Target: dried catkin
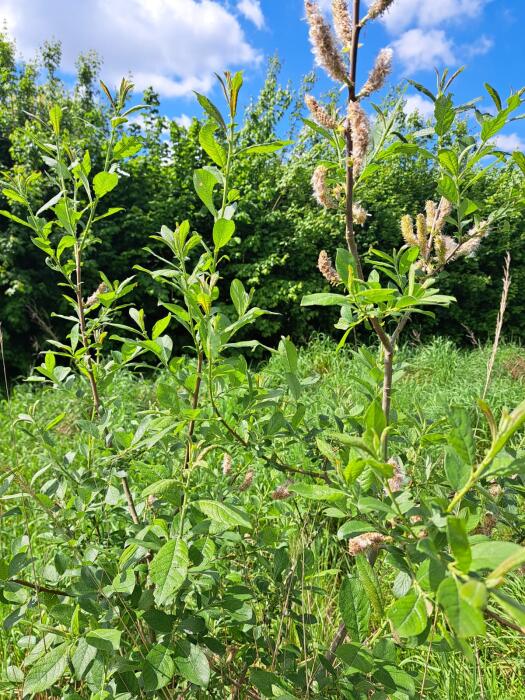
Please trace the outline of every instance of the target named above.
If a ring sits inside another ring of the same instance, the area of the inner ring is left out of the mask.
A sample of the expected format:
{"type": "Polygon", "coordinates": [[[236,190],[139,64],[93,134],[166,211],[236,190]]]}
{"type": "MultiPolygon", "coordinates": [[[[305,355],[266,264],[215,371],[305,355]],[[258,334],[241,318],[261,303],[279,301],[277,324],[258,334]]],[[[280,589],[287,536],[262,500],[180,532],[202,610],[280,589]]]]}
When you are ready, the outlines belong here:
{"type": "Polygon", "coordinates": [[[383,87],[389,74],[391,73],[392,67],[393,51],[388,48],[384,48],[379,53],[376,59],[374,66],[370,72],[367,80],[360,92],[360,97],[366,97],[379,90],[383,87]]]}
{"type": "Polygon", "coordinates": [[[342,57],[339,52],[335,38],[329,25],[323,17],[317,4],[309,0],[306,0],[305,5],[307,19],[309,26],[309,35],[312,48],[317,64],[324,68],[333,80],[340,83],[348,83],[347,71],[342,57]]]}
{"type": "Polygon", "coordinates": [[[322,206],[328,209],[332,209],[337,207],[337,202],[330,193],[327,181],[328,173],[328,167],[321,165],[316,167],[313,173],[311,181],[313,194],[318,203],[322,206]]]}
{"type": "Polygon", "coordinates": [[[291,497],[291,493],[289,489],[289,482],[279,485],[273,492],[271,496],[273,500],[285,500],[291,497]]]}
{"type": "Polygon", "coordinates": [[[397,492],[401,490],[405,482],[406,478],[403,468],[400,462],[396,458],[392,458],[387,462],[392,465],[394,470],[393,475],[388,481],[388,485],[391,492],[393,493],[397,492]]]}
{"type": "Polygon", "coordinates": [[[377,532],[368,532],[350,539],[348,542],[348,553],[353,556],[363,553],[372,548],[377,549],[382,544],[391,540],[392,539],[377,532]]]}
{"type": "Polygon", "coordinates": [[[349,10],[347,0],[332,0],[332,10],[334,26],[337,35],[341,43],[344,47],[348,47],[351,43],[352,39],[352,22],[349,10]]]}
{"type": "Polygon", "coordinates": [[[348,126],[350,130],[352,142],[352,156],[354,173],[357,174],[361,171],[368,147],[369,141],[369,124],[367,115],[359,103],[351,100],[348,104],[348,126]]]}
{"type": "Polygon", "coordinates": [[[318,262],[318,268],[326,280],[333,286],[335,286],[341,282],[341,279],[338,273],[333,266],[330,258],[325,250],[322,250],[319,255],[318,262]]]}
{"type": "Polygon", "coordinates": [[[332,130],[337,128],[338,124],[337,119],[331,116],[327,110],[322,106],[318,102],[312,95],[305,95],[305,102],[312,118],[316,123],[325,128],[332,130]]]}
{"type": "Polygon", "coordinates": [[[245,491],[249,489],[253,482],[254,476],[254,471],[252,470],[248,470],[250,471],[247,471],[244,479],[239,488],[240,491],[245,491]]]}

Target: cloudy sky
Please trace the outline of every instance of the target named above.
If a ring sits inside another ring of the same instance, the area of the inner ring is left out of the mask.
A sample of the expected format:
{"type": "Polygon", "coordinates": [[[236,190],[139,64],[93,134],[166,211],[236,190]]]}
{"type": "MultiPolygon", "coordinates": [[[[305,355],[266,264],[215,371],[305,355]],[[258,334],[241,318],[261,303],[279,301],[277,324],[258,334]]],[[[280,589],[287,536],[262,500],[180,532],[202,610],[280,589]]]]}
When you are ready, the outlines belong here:
{"type": "MultiPolygon", "coordinates": [[[[196,90],[213,96],[215,91],[213,71],[244,68],[247,87],[244,94],[254,95],[260,86],[268,57],[277,52],[283,62],[283,80],[291,80],[298,86],[302,74],[312,68],[313,62],[308,45],[302,0],[0,0],[0,20],[4,20],[9,34],[15,38],[20,57],[31,58],[44,40],[54,38],[62,41],[64,76],[72,75],[78,52],[95,49],[103,59],[102,76],[107,83],[117,83],[120,78],[131,73],[138,90],[151,85],[160,93],[164,112],[184,123],[191,115],[200,113],[191,91],[196,90]]],[[[397,0],[383,21],[363,33],[362,65],[365,71],[379,48],[389,45],[394,49],[395,61],[394,81],[409,77],[432,87],[434,82],[433,66],[455,68],[466,63],[468,69],[457,86],[458,97],[468,99],[482,94],[484,81],[488,81],[506,96],[510,90],[520,88],[524,82],[525,46],[522,35],[525,24],[525,0],[397,0]]],[[[525,127],[517,126],[504,135],[509,147],[524,147],[525,127]]],[[[409,104],[427,113],[430,103],[409,90],[409,104]]],[[[317,88],[320,92],[329,85],[322,78],[317,88]]],[[[320,4],[328,9],[332,0],[320,0],[320,4]]]]}

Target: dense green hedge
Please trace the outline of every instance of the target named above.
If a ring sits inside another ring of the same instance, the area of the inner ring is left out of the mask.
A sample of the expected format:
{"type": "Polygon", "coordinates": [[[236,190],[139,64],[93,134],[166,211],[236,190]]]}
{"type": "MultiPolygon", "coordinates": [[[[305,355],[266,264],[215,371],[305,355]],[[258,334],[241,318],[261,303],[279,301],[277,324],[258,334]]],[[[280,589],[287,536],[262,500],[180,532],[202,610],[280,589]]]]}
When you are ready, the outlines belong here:
{"type": "MultiPolygon", "coordinates": [[[[261,95],[248,109],[243,138],[248,143],[267,139],[282,129],[284,115],[296,142],[284,155],[249,159],[237,166],[236,183],[243,196],[243,208],[237,220],[238,239],[228,271],[256,289],[256,303],[280,314],[260,321],[259,336],[272,341],[284,332],[302,342],[313,330],[331,331],[332,319],[326,310],[302,309],[299,303],[304,292],[319,289],[322,281],[316,267],[319,249],[334,251],[341,244],[343,226],[337,214],[320,210],[311,195],[309,180],[319,145],[303,134],[297,121],[301,96],[278,86],[278,66],[273,62],[261,95]]],[[[206,161],[198,142],[198,123],[186,130],[162,117],[157,96],[149,91],[143,97],[150,108],[143,122],[144,151],[126,166],[129,176],[108,198],[108,206],[123,206],[126,211],[100,223],[99,233],[102,243],[98,260],[84,273],[86,293],[97,285],[99,268],[114,280],[126,278],[135,264],[143,264],[149,255],[143,247],[153,245],[148,236],[187,217],[194,228],[206,234],[211,225],[193,191],[192,171],[206,161]]],[[[14,46],[0,36],[0,169],[38,169],[39,165],[26,130],[38,135],[40,125],[26,113],[43,115],[51,99],[63,103],[72,140],[89,142],[94,160],[97,156],[101,130],[107,127],[107,116],[96,97],[97,58],[90,56],[79,58],[77,83],[71,91],[57,78],[60,56],[59,47],[47,44],[38,64],[16,65],[14,46]]],[[[459,304],[440,312],[436,319],[423,321],[426,330],[467,342],[467,328],[483,341],[493,330],[501,288],[501,269],[505,250],[511,250],[513,261],[513,282],[505,332],[518,340],[525,332],[525,303],[522,291],[525,287],[525,217],[516,215],[500,231],[494,231],[475,258],[456,263],[443,275],[443,291],[456,295],[459,304]]],[[[40,255],[29,241],[28,230],[3,218],[0,222],[0,292],[2,296],[0,311],[6,354],[11,373],[24,372],[51,333],[61,336],[61,325],[51,313],[61,310],[51,272],[42,266],[40,255]]],[[[403,213],[418,213],[435,190],[432,170],[426,161],[404,158],[387,164],[368,186],[362,202],[371,215],[358,241],[365,250],[371,243],[387,250],[400,244],[399,219],[403,213]]],[[[490,180],[479,180],[479,201],[504,201],[511,189],[512,173],[502,172],[490,180]]],[[[135,302],[145,307],[152,319],[157,313],[157,291],[140,273],[135,302]]],[[[43,201],[45,193],[38,191],[34,198],[43,201]]],[[[0,209],[10,208],[0,196],[0,209]]]]}

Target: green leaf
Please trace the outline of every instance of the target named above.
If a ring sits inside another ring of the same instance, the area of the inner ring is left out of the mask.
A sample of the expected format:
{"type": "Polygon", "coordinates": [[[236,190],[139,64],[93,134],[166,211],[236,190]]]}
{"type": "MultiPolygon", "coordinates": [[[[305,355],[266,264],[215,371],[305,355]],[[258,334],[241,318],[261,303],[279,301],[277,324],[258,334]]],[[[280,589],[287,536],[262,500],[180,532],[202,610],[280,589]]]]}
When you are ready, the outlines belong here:
{"type": "Polygon", "coordinates": [[[447,519],[447,535],[449,544],[453,555],[454,555],[457,568],[465,574],[469,571],[472,558],[466,527],[464,520],[450,515],[447,519]]]}
{"type": "Polygon", "coordinates": [[[194,172],[193,180],[196,193],[207,208],[214,217],[216,213],[213,198],[213,194],[214,188],[217,184],[217,177],[212,173],[204,169],[199,169],[194,172]]]}
{"type": "Polygon", "coordinates": [[[343,582],[339,594],[339,609],[349,635],[352,640],[358,642],[363,642],[368,633],[371,610],[366,592],[359,580],[354,577],[346,577],[343,582]]]}
{"type": "Polygon", "coordinates": [[[155,586],[154,598],[158,605],[164,604],[172,599],[174,595],[180,588],[186,579],[189,562],[188,551],[186,543],[180,540],[170,540],[159,550],[151,562],[149,569],[149,577],[151,581],[155,586]]]}
{"type": "Polygon", "coordinates": [[[341,491],[325,485],[321,485],[302,483],[296,483],[288,487],[290,491],[306,499],[317,501],[333,501],[346,498],[346,494],[341,491]]]}
{"type": "Polygon", "coordinates": [[[152,340],[154,340],[160,336],[167,328],[170,322],[171,318],[171,314],[168,314],[167,316],[161,319],[154,324],[152,331],[152,340]]]}
{"type": "Polygon", "coordinates": [[[119,179],[117,173],[104,172],[100,172],[93,177],[93,186],[96,197],[101,198],[114,189],[117,185],[119,179]]]}
{"type": "Polygon", "coordinates": [[[235,231],[235,225],[234,221],[222,218],[214,222],[213,233],[213,240],[216,247],[218,249],[228,244],[232,237],[235,231]]]}
{"type": "Polygon", "coordinates": [[[525,155],[520,151],[515,151],[512,153],[512,157],[524,175],[525,175],[525,155]]]}
{"type": "Polygon", "coordinates": [[[226,125],[224,120],[218,108],[205,96],[195,92],[198,101],[201,106],[206,112],[217,124],[223,131],[226,131],[226,125]]]}
{"type": "Polygon", "coordinates": [[[383,617],[384,613],[380,585],[375,571],[365,555],[361,554],[355,557],[355,563],[359,579],[367,595],[372,607],[377,615],[383,617]]]}
{"type": "Polygon", "coordinates": [[[202,126],[199,132],[199,143],[203,149],[215,164],[222,168],[226,165],[227,159],[224,148],[216,141],[214,134],[217,128],[217,124],[210,122],[208,122],[202,126]]]}
{"type": "Polygon", "coordinates": [[[328,293],[316,293],[314,294],[304,296],[301,301],[301,306],[339,306],[350,303],[348,297],[340,294],[328,293]]]}
{"type": "Polygon", "coordinates": [[[372,669],[374,665],[372,659],[362,645],[358,644],[347,643],[341,645],[336,652],[336,656],[348,666],[353,669],[357,669],[363,673],[369,673],[372,669]]]}
{"type": "Polygon", "coordinates": [[[86,635],[86,640],[89,645],[103,651],[118,651],[120,646],[121,634],[122,634],[121,630],[102,628],[90,631],[86,635]]]}
{"type": "Polygon", "coordinates": [[[200,687],[207,687],[210,679],[210,669],[207,657],[199,646],[190,643],[186,641],[180,641],[176,644],[175,651],[175,664],[183,677],[191,683],[200,687]]]}
{"type": "Polygon", "coordinates": [[[142,668],[142,678],[145,690],[151,692],[165,687],[171,680],[175,672],[175,666],[169,649],[161,644],[157,644],[151,648],[147,655],[142,668]]]}
{"type": "Polygon", "coordinates": [[[499,566],[510,557],[520,553],[523,548],[519,545],[512,542],[491,540],[493,541],[478,542],[472,545],[471,550],[472,556],[471,571],[481,571],[487,569],[494,569],[499,566]]]}
{"type": "Polygon", "coordinates": [[[440,195],[444,197],[449,201],[454,203],[459,200],[459,192],[456,184],[450,176],[445,174],[440,179],[438,182],[438,191],[440,195]]]}
{"type": "Polygon", "coordinates": [[[491,97],[498,111],[502,111],[502,102],[498,92],[489,84],[485,82],[484,86],[491,97]]]}
{"type": "Polygon", "coordinates": [[[489,575],[486,580],[486,585],[490,588],[500,585],[504,582],[504,576],[511,571],[521,565],[525,562],[525,547],[520,547],[520,549],[515,551],[498,565],[489,575]]]}
{"type": "Polygon", "coordinates": [[[427,612],[424,599],[422,595],[413,590],[406,595],[394,602],[390,607],[388,611],[388,616],[396,631],[400,637],[410,637],[419,635],[425,630],[427,623],[427,612]]]}
{"type": "Polygon", "coordinates": [[[1,215],[17,223],[33,230],[34,230],[34,227],[26,221],[23,220],[18,217],[10,212],[5,210],[0,210],[0,215],[1,215]]]}
{"type": "Polygon", "coordinates": [[[471,464],[463,461],[458,455],[454,449],[448,448],[445,454],[445,460],[444,464],[446,477],[449,483],[456,491],[463,487],[468,481],[471,471],[471,464]]]}
{"type": "Polygon", "coordinates": [[[452,98],[448,95],[440,95],[436,100],[434,106],[434,114],[436,122],[435,127],[435,131],[438,136],[443,136],[450,130],[455,118],[455,112],[453,106],[452,98]]]}
{"type": "Polygon", "coordinates": [[[134,155],[142,149],[143,145],[141,139],[134,136],[124,135],[115,145],[113,149],[113,158],[116,160],[120,160],[134,155]]]}
{"type": "Polygon", "coordinates": [[[197,500],[192,504],[212,520],[221,524],[227,527],[232,527],[239,526],[251,529],[252,525],[248,515],[239,509],[229,506],[224,503],[210,500],[197,500]]]}
{"type": "Polygon", "coordinates": [[[485,634],[485,624],[482,613],[476,608],[471,605],[464,599],[460,595],[457,583],[453,578],[447,578],[440,585],[438,589],[437,596],[438,601],[458,638],[462,639],[485,634]]]}
{"type": "Polygon", "coordinates": [[[49,111],[49,120],[55,134],[58,135],[60,131],[60,129],[62,118],[62,110],[59,105],[55,104],[49,111]]]}
{"type": "Polygon", "coordinates": [[[268,143],[249,146],[243,149],[239,153],[246,154],[270,154],[275,152],[294,142],[290,141],[276,140],[268,143]]]}
{"type": "Polygon", "coordinates": [[[35,662],[26,676],[23,691],[24,695],[28,694],[40,693],[48,689],[60,679],[66,670],[69,650],[70,647],[68,643],[64,643],[50,650],[35,662]]]}

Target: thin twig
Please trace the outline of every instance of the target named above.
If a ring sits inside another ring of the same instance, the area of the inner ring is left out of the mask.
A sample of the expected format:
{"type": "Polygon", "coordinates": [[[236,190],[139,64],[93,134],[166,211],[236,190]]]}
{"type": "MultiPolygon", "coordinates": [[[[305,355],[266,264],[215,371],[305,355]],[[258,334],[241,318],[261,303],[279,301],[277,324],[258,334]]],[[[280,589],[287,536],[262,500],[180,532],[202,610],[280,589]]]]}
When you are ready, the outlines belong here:
{"type": "Polygon", "coordinates": [[[496,325],[495,335],[491,355],[487,367],[487,372],[484,390],[481,398],[485,399],[491,382],[495,362],[498,350],[501,335],[511,282],[510,268],[511,264],[511,256],[509,251],[506,251],[503,276],[503,285],[496,325]]]}
{"type": "Polygon", "coordinates": [[[16,584],[34,590],[38,593],[46,593],[69,597],[74,597],[74,595],[68,592],[58,589],[41,585],[34,583],[21,579],[10,579],[6,582],[16,584]]]}

